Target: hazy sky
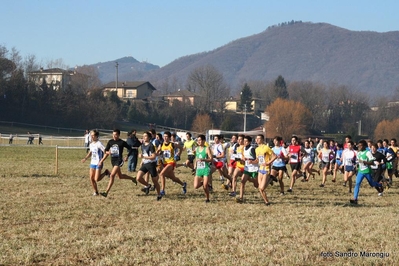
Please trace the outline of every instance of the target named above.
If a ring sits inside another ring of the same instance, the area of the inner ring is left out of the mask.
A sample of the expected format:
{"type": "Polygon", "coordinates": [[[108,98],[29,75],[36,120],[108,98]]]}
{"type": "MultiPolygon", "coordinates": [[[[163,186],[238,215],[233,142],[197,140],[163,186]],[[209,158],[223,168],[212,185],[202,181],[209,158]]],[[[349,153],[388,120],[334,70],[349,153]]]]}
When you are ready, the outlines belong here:
{"type": "Polygon", "coordinates": [[[0,44],[10,49],[14,46],[23,56],[34,55],[44,66],[47,61],[61,58],[69,66],[91,64],[113,60],[126,56],[132,56],[140,61],[147,61],[161,67],[182,56],[213,50],[234,40],[262,32],[269,26],[293,20],[307,22],[323,22],[351,30],[385,32],[399,30],[399,1],[395,0],[372,1],[328,0],[273,0],[216,0],[212,1],[176,0],[154,0],[148,1],[136,0],[0,0],[2,10],[0,18],[0,44]]]}

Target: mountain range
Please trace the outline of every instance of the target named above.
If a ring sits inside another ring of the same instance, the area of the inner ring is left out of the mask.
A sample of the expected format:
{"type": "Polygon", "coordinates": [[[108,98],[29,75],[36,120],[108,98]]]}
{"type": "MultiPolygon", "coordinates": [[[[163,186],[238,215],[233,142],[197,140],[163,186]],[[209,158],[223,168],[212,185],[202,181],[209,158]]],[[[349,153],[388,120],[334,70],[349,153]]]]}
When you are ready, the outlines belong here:
{"type": "MultiPolygon", "coordinates": [[[[261,33],[235,40],[225,45],[208,52],[184,56],[175,60],[162,68],[145,62],[139,62],[131,57],[122,58],[117,60],[119,64],[119,81],[144,80],[149,81],[157,86],[166,80],[178,79],[183,85],[190,73],[199,66],[211,65],[222,73],[227,84],[234,90],[240,90],[244,82],[259,80],[266,81],[273,81],[281,74],[287,82],[294,81],[311,81],[320,82],[327,85],[332,84],[345,85],[360,92],[365,92],[372,96],[382,95],[389,96],[399,87],[399,31],[382,33],[367,31],[352,31],[324,23],[297,22],[276,26],[269,27],[261,33]]],[[[100,78],[104,83],[115,79],[115,61],[96,64],[100,73],[100,78]],[[111,63],[112,67],[105,67],[111,63]]]]}

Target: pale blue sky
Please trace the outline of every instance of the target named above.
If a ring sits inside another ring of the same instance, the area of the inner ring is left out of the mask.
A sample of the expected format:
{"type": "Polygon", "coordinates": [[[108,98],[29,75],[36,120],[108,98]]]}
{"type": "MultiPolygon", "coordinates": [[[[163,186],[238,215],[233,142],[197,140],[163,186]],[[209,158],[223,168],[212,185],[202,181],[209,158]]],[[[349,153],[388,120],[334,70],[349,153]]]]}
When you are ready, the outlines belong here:
{"type": "Polygon", "coordinates": [[[155,65],[163,66],[182,56],[213,50],[234,40],[262,32],[269,26],[293,20],[307,22],[323,22],[351,30],[385,32],[399,30],[399,1],[395,0],[370,1],[330,0],[323,1],[309,0],[273,0],[229,0],[210,1],[182,0],[154,0],[150,1],[120,0],[0,0],[2,11],[0,17],[0,44],[10,49],[14,46],[24,56],[31,54],[35,55],[38,61],[44,64],[48,61],[61,58],[69,66],[98,63],[117,59],[126,56],[132,56],[140,61],[147,61],[155,65]]]}

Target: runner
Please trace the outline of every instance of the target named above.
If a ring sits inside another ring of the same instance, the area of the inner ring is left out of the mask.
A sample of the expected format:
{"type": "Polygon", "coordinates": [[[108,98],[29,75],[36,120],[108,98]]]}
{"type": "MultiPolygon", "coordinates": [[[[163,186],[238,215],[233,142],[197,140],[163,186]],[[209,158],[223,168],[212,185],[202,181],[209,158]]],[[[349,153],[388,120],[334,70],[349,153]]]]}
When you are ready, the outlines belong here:
{"type": "Polygon", "coordinates": [[[227,179],[229,179],[228,173],[227,172],[227,168],[225,167],[227,159],[226,160],[225,147],[224,149],[222,142],[221,144],[221,139],[222,139],[220,135],[215,135],[214,138],[214,142],[212,145],[211,151],[213,156],[213,164],[211,168],[211,177],[209,181],[210,188],[212,191],[212,177],[213,173],[217,170],[219,174],[227,179]]]}
{"type": "Polygon", "coordinates": [[[255,150],[257,160],[255,161],[259,164],[258,177],[259,191],[264,201],[265,205],[270,205],[266,192],[266,188],[271,181],[270,176],[270,166],[276,158],[277,158],[273,152],[268,146],[264,144],[264,134],[259,134],[256,138],[256,142],[258,146],[255,150]]]}
{"type": "Polygon", "coordinates": [[[184,164],[184,166],[190,168],[192,171],[192,175],[196,174],[195,173],[194,165],[195,153],[195,149],[197,145],[197,143],[196,141],[192,139],[192,134],[189,132],[187,132],[186,135],[187,139],[184,143],[183,147],[183,151],[186,150],[187,152],[187,159],[184,164]]]}
{"type": "Polygon", "coordinates": [[[105,175],[110,175],[108,168],[101,174],[101,169],[103,168],[103,164],[99,165],[100,160],[103,158],[105,149],[103,145],[99,140],[99,131],[95,130],[91,130],[90,134],[92,141],[89,145],[89,151],[85,158],[81,160],[83,164],[90,156],[91,158],[89,175],[90,177],[90,181],[94,191],[93,196],[98,196],[99,194],[97,186],[97,182],[101,181],[105,175]]]}
{"type": "Polygon", "coordinates": [[[283,176],[284,174],[287,170],[285,161],[288,159],[288,154],[285,148],[281,146],[281,143],[282,139],[280,136],[276,136],[273,141],[275,146],[272,149],[272,150],[276,157],[272,165],[271,175],[271,179],[275,181],[276,176],[278,177],[278,181],[280,186],[280,195],[284,195],[284,189],[283,176]]]}
{"type": "Polygon", "coordinates": [[[236,167],[232,175],[232,191],[228,194],[232,197],[236,197],[236,191],[237,181],[238,177],[241,177],[244,171],[244,163],[243,159],[244,147],[244,135],[240,134],[237,139],[237,144],[236,153],[234,157],[236,162],[236,167]]]}
{"type": "Polygon", "coordinates": [[[121,169],[123,165],[124,161],[127,161],[128,157],[133,151],[131,147],[124,141],[120,137],[120,129],[113,129],[113,139],[109,140],[106,146],[105,151],[105,155],[100,161],[98,165],[102,165],[105,159],[110,155],[111,157],[111,163],[113,167],[110,175],[110,179],[107,188],[105,192],[99,193],[106,198],[114,182],[115,175],[117,175],[119,179],[126,179],[130,180],[137,185],[137,181],[136,178],[129,176],[125,174],[122,174],[121,169]],[[129,152],[127,156],[123,160],[123,150],[125,147],[129,152]]]}
{"type": "Polygon", "coordinates": [[[236,167],[236,160],[235,160],[237,152],[237,148],[239,145],[237,142],[237,140],[238,136],[234,134],[231,138],[230,145],[229,150],[228,148],[229,157],[228,172],[228,176],[231,178],[225,181],[227,182],[224,184],[222,184],[222,189],[223,187],[226,191],[227,190],[232,187],[232,176],[236,167]]]}
{"type": "Polygon", "coordinates": [[[305,143],[304,149],[305,151],[302,156],[303,171],[304,175],[303,179],[300,181],[304,182],[308,181],[310,176],[312,176],[314,180],[315,173],[314,175],[315,171],[319,176],[320,174],[320,170],[317,170],[313,169],[313,165],[315,160],[315,148],[312,147],[313,142],[312,140],[308,141],[308,139],[305,143]]]}
{"type": "Polygon", "coordinates": [[[178,144],[171,143],[171,134],[169,131],[165,131],[163,137],[164,141],[162,145],[160,145],[157,151],[158,154],[162,154],[163,162],[163,168],[159,174],[161,181],[161,189],[160,193],[163,197],[165,194],[165,189],[166,177],[170,178],[173,181],[181,185],[182,186],[183,194],[186,194],[186,190],[187,186],[186,182],[182,182],[179,178],[176,177],[174,171],[176,164],[175,158],[180,158],[180,154],[174,154],[175,150],[181,151],[182,147],[178,144]]]}
{"type": "Polygon", "coordinates": [[[349,193],[352,193],[352,177],[355,173],[356,171],[355,167],[356,161],[356,153],[353,149],[354,145],[353,141],[349,140],[346,144],[346,149],[343,151],[342,156],[342,161],[344,169],[344,181],[343,186],[347,186],[346,185],[349,180],[349,193]]]}
{"type": "Polygon", "coordinates": [[[245,188],[246,182],[248,181],[252,183],[253,183],[254,187],[257,188],[259,187],[258,178],[258,169],[259,169],[256,155],[255,148],[251,146],[252,141],[252,137],[248,136],[244,136],[244,148],[243,159],[245,163],[244,167],[244,171],[240,187],[240,194],[238,198],[236,198],[236,202],[239,203],[243,203],[243,199],[245,188]]]}
{"type": "Polygon", "coordinates": [[[359,165],[358,173],[357,174],[356,178],[356,182],[354,190],[354,197],[350,201],[351,204],[358,204],[358,197],[361,183],[365,177],[369,183],[370,187],[376,187],[379,193],[382,193],[383,191],[382,185],[376,182],[372,179],[370,166],[374,164],[374,159],[371,152],[366,150],[367,144],[365,140],[361,140],[358,144],[358,149],[357,158],[359,165]]]}
{"type": "MultiPolygon", "coordinates": [[[[386,158],[382,153],[378,152],[378,145],[376,144],[372,144],[371,147],[371,153],[375,160],[374,159],[374,164],[370,166],[372,173],[373,180],[376,182],[381,183],[383,182],[383,166],[384,166],[386,162],[386,158]]],[[[378,188],[376,188],[378,192],[378,196],[382,196],[384,192],[380,192],[378,188]]]]}
{"type": "Polygon", "coordinates": [[[210,202],[209,197],[209,188],[208,183],[210,176],[210,163],[212,163],[212,155],[211,151],[209,147],[205,147],[205,136],[201,134],[197,139],[198,146],[195,150],[195,161],[196,169],[194,181],[194,189],[197,189],[202,186],[203,187],[206,198],[205,202],[208,203],[210,202]]]}
{"type": "Polygon", "coordinates": [[[320,185],[320,187],[324,187],[325,185],[326,180],[330,167],[331,156],[335,155],[334,154],[334,151],[329,148],[328,143],[327,141],[323,141],[323,148],[319,151],[319,155],[318,156],[320,160],[320,168],[322,169],[323,173],[323,177],[322,182],[320,185]]]}
{"type": "Polygon", "coordinates": [[[291,177],[290,188],[286,191],[292,193],[293,191],[293,187],[297,178],[299,178],[302,174],[300,170],[301,168],[301,154],[306,154],[306,152],[300,144],[299,146],[298,137],[296,136],[292,136],[291,140],[291,144],[288,148],[288,156],[292,174],[291,173],[291,177]]]}
{"type": "Polygon", "coordinates": [[[151,133],[146,131],[143,135],[143,142],[141,145],[141,153],[138,154],[138,157],[141,158],[141,165],[137,177],[137,181],[145,186],[145,192],[148,196],[150,190],[152,186],[144,179],[144,175],[148,173],[151,175],[154,186],[157,192],[157,199],[158,201],[162,199],[162,195],[160,193],[160,186],[158,180],[158,174],[156,168],[156,150],[154,146],[151,142],[151,133]]]}

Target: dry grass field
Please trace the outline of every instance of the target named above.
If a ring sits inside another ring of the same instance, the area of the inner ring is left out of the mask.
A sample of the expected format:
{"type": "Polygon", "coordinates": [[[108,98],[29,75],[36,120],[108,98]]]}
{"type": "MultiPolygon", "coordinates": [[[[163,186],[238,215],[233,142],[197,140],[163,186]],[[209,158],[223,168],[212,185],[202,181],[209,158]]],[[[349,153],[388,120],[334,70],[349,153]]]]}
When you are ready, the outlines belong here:
{"type": "MultiPolygon", "coordinates": [[[[192,189],[193,178],[184,167],[176,168],[177,176],[188,182],[188,193],[182,196],[180,186],[167,180],[166,195],[159,203],[153,191],[146,197],[131,181],[117,180],[107,198],[99,196],[93,198],[88,176],[89,161],[84,164],[79,161],[86,155],[84,150],[65,149],[59,151],[59,174],[54,176],[55,148],[23,146],[15,147],[0,146],[0,206],[1,210],[0,229],[0,265],[397,265],[399,258],[398,247],[399,179],[394,179],[394,186],[381,196],[364,181],[361,189],[358,206],[352,206],[348,203],[351,196],[341,182],[333,183],[329,181],[324,189],[319,187],[320,177],[307,183],[297,182],[293,194],[279,196],[278,186],[268,187],[267,192],[272,203],[269,207],[264,205],[259,194],[251,185],[247,187],[244,204],[238,204],[219,186],[218,176],[214,181],[215,190],[211,195],[211,204],[205,204],[202,190],[192,189]]],[[[98,184],[101,191],[106,188],[107,182],[107,177],[98,184]]],[[[111,166],[108,159],[106,167],[111,166]]]]}

